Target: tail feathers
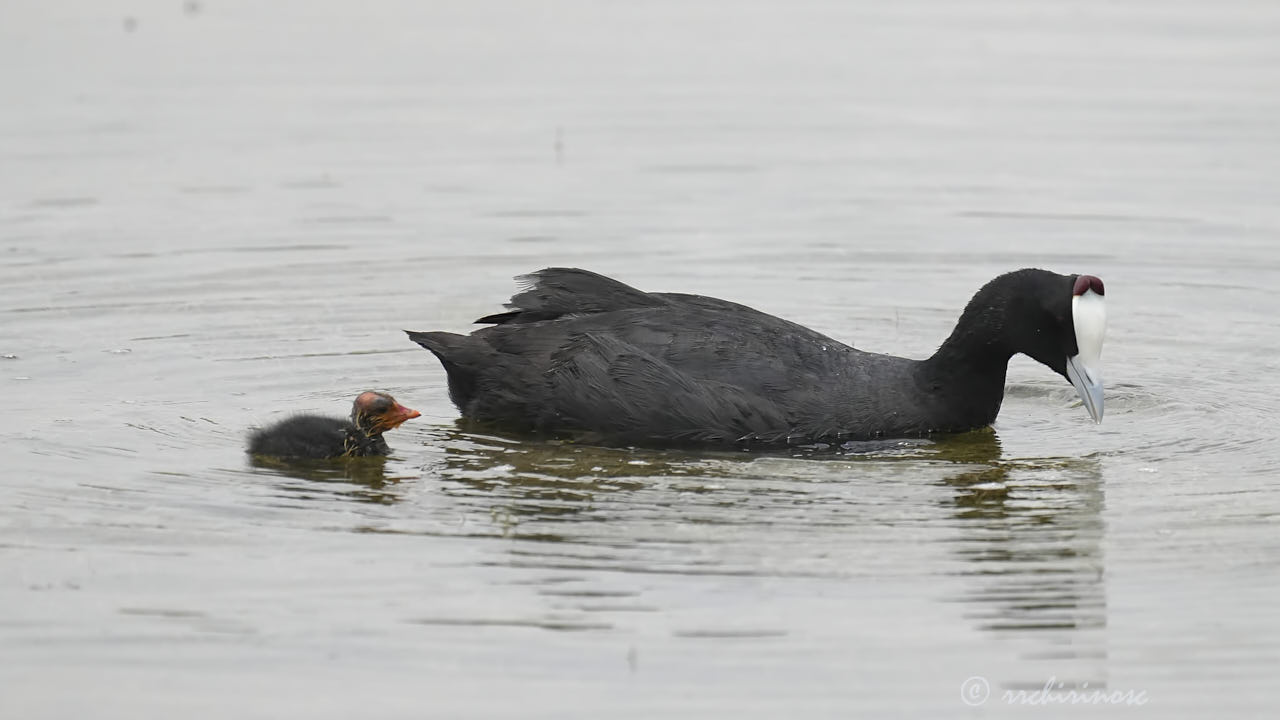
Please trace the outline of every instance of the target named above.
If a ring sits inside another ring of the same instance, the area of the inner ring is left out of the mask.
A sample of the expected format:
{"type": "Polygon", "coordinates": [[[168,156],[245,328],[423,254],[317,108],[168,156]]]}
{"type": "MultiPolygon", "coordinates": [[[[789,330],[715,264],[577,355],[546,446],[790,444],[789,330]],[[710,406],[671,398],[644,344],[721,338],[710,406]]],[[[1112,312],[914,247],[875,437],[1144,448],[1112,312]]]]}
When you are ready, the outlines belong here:
{"type": "Polygon", "coordinates": [[[632,308],[660,306],[667,302],[661,297],[641,291],[613,279],[585,270],[574,268],[547,268],[516,278],[521,288],[506,305],[511,311],[491,315],[478,319],[477,323],[503,324],[508,323],[526,323],[552,319],[571,314],[591,314],[632,308]]]}
{"type": "Polygon", "coordinates": [[[470,337],[453,333],[438,331],[423,332],[405,330],[406,333],[411,340],[430,351],[443,361],[453,358],[464,352],[466,347],[475,341],[470,337]]]}
{"type": "Polygon", "coordinates": [[[475,394],[478,370],[484,366],[483,357],[486,349],[491,350],[483,341],[472,336],[436,331],[429,332],[405,331],[410,339],[431,352],[439,359],[447,374],[450,397],[459,409],[464,409],[475,394]]]}

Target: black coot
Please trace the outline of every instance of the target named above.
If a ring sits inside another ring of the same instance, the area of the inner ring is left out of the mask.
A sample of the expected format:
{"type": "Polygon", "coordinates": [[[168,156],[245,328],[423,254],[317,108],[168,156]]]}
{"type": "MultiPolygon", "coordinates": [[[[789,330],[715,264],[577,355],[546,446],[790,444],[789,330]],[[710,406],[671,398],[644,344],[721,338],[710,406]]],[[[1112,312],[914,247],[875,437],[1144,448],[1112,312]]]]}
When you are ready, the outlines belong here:
{"type": "Polygon", "coordinates": [[[500,430],[574,436],[598,442],[656,446],[756,446],[914,436],[976,429],[994,422],[1002,401],[1008,359],[1023,352],[1071,381],[1094,420],[1101,422],[1103,405],[1099,358],[1105,325],[1104,288],[1098,277],[1025,269],[999,276],[982,287],[965,308],[953,332],[930,359],[915,360],[861,351],[796,324],[732,302],[696,295],[643,292],[601,275],[578,269],[546,268],[521,279],[528,284],[507,303],[509,310],[476,321],[493,325],[465,335],[442,332],[408,332],[410,338],[436,355],[448,374],[450,396],[466,419],[500,430]]]}
{"type": "Polygon", "coordinates": [[[387,455],[390,449],[381,435],[406,421],[420,416],[420,412],[402,406],[389,394],[373,391],[365,391],[354,400],[350,419],[310,415],[300,415],[285,419],[267,428],[254,431],[250,437],[248,452],[252,454],[278,457],[324,459],[330,458],[387,455]]]}

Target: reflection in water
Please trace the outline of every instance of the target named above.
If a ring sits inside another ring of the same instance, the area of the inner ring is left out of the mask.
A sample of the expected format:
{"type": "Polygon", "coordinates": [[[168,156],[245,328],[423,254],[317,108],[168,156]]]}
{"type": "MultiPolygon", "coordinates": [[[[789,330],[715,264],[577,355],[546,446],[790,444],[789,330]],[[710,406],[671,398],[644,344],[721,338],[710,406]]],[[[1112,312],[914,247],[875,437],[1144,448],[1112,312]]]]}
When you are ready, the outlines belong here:
{"type": "Polygon", "coordinates": [[[335,459],[331,460],[287,459],[250,455],[250,463],[257,468],[270,471],[277,475],[301,481],[282,483],[278,487],[292,495],[303,500],[318,496],[341,497],[375,504],[391,504],[400,500],[398,484],[402,478],[387,476],[385,467],[387,458],[378,456],[335,459]]]}
{"type": "MultiPolygon", "coordinates": [[[[820,450],[791,450],[780,456],[609,448],[550,441],[520,441],[440,427],[425,440],[427,462],[416,479],[387,477],[384,457],[335,462],[254,460],[254,466],[300,481],[282,485],[293,496],[391,504],[403,499],[401,488],[429,482],[436,499],[409,523],[377,531],[501,538],[518,541],[484,562],[485,566],[544,571],[538,596],[554,600],[546,613],[485,620],[553,627],[599,623],[598,615],[656,609],[635,586],[614,580],[599,588],[591,578],[596,570],[659,575],[811,577],[843,582],[854,562],[875,562],[875,550],[855,546],[872,538],[910,537],[921,526],[942,527],[942,554],[962,560],[961,575],[974,579],[963,592],[946,597],[969,605],[966,615],[980,629],[1009,639],[1020,669],[993,680],[1008,689],[1039,688],[1049,676],[1075,686],[1105,687],[1105,591],[1102,571],[1101,466],[1095,458],[1005,459],[998,434],[989,429],[939,439],[820,450]],[[738,539],[751,528],[767,528],[785,564],[770,564],[738,539]],[[627,602],[564,604],[566,591],[592,598],[625,594],[627,602]],[[832,532],[844,533],[850,546],[832,553],[825,540],[832,532]],[[887,527],[884,536],[864,533],[873,526],[887,527]]],[[[474,622],[474,617],[448,618],[420,622],[474,622]]],[[[946,562],[933,572],[949,574],[955,566],[946,562]]]]}
{"type": "MultiPolygon", "coordinates": [[[[599,496],[644,489],[656,478],[680,479],[687,489],[730,474],[714,456],[668,451],[610,448],[547,440],[521,442],[456,430],[447,433],[443,440],[448,449],[443,465],[437,471],[443,479],[457,483],[454,492],[505,501],[503,507],[495,512],[509,513],[512,523],[524,518],[552,521],[570,519],[581,513],[591,513],[599,496]]],[[[734,460],[741,460],[741,456],[727,455],[734,460]]]]}
{"type": "Polygon", "coordinates": [[[977,577],[977,586],[961,599],[976,606],[968,616],[978,622],[978,628],[1005,636],[1017,644],[1020,661],[1034,661],[1034,669],[1019,670],[1017,677],[1000,678],[1004,689],[1040,689],[1051,676],[1068,688],[1105,688],[1106,608],[1102,544],[1104,529],[1101,513],[1104,498],[1100,463],[1096,458],[999,461],[949,477],[943,482],[956,490],[952,503],[960,532],[955,553],[968,564],[963,573],[977,577]]]}
{"type": "Polygon", "coordinates": [[[486,505],[506,537],[558,539],[542,530],[533,536],[517,530],[518,525],[565,521],[611,523],[624,513],[630,523],[641,517],[663,523],[735,525],[798,524],[807,529],[819,521],[839,525],[840,519],[813,516],[815,499],[805,483],[825,481],[831,461],[848,463],[850,474],[889,463],[910,475],[910,461],[957,463],[991,462],[999,456],[999,445],[992,431],[971,433],[962,440],[937,443],[925,440],[883,441],[847,444],[841,447],[790,448],[777,454],[616,448],[549,440],[520,440],[473,434],[460,427],[439,438],[446,452],[439,466],[427,470],[445,480],[442,491],[455,497],[475,499],[486,505]]]}
{"type": "Polygon", "coordinates": [[[444,438],[447,449],[439,473],[455,494],[488,507],[509,538],[560,542],[560,548],[525,546],[511,549],[510,566],[568,570],[613,569],[703,575],[731,573],[817,576],[838,579],[846,569],[825,561],[781,567],[736,566],[731,535],[693,534],[690,529],[714,517],[713,524],[768,527],[775,543],[794,543],[793,564],[819,534],[876,524],[904,526],[891,532],[910,535],[912,524],[938,523],[937,514],[913,512],[912,504],[921,500],[915,480],[926,470],[936,478],[925,502],[938,503],[956,532],[945,535],[945,552],[963,561],[962,573],[977,581],[955,598],[973,608],[966,614],[979,628],[1010,640],[1020,669],[1017,674],[991,679],[1010,689],[1040,687],[1050,675],[1070,686],[1105,687],[1105,590],[1102,571],[1101,466],[1095,458],[1005,459],[998,434],[987,429],[931,441],[913,441],[772,456],[614,449],[559,443],[514,441],[455,432],[444,438]],[[666,529],[663,539],[687,543],[663,559],[658,545],[636,546],[646,526],[666,529]],[[567,521],[579,526],[547,533],[548,524],[567,521]]]}

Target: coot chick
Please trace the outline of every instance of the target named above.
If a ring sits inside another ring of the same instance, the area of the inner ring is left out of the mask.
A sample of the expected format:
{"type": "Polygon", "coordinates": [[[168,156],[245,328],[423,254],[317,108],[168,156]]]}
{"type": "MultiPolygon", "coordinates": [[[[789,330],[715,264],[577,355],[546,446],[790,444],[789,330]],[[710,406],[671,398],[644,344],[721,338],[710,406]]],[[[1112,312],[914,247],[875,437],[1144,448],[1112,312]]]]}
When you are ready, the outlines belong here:
{"type": "Polygon", "coordinates": [[[250,454],[294,458],[325,459],[344,457],[380,456],[389,454],[389,447],[381,435],[406,421],[420,416],[419,412],[400,405],[390,394],[366,390],[355,399],[349,419],[310,415],[300,415],[285,419],[270,427],[253,432],[250,438],[248,450],[250,454]]]}
{"type": "Polygon", "coordinates": [[[445,332],[407,332],[410,338],[437,356],[447,373],[450,395],[465,419],[500,430],[573,436],[602,443],[656,446],[762,446],[920,436],[977,429],[994,422],[1002,402],[1008,361],[1014,353],[1025,353],[1071,381],[1095,422],[1102,420],[1103,400],[1099,360],[1105,326],[1104,287],[1098,277],[1025,269],[1001,275],[983,286],[966,306],[953,332],[930,358],[917,360],[861,351],[799,325],[732,302],[697,295],[643,292],[610,278],[580,269],[548,268],[521,278],[526,285],[507,304],[508,311],[478,319],[489,326],[464,336],[445,332]]]}

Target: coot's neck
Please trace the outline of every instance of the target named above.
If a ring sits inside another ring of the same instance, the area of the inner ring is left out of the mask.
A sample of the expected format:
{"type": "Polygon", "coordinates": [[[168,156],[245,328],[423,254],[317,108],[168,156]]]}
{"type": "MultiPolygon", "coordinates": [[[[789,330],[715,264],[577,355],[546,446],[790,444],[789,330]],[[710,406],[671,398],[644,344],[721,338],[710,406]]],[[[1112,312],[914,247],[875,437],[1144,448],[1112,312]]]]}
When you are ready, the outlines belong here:
{"type": "Polygon", "coordinates": [[[988,287],[979,292],[966,307],[952,333],[931,357],[920,362],[917,368],[917,384],[928,393],[938,409],[939,416],[953,427],[943,427],[938,430],[966,430],[989,425],[995,420],[1002,402],[1008,362],[1014,351],[1004,337],[1006,304],[993,295],[988,287]]]}
{"type": "Polygon", "coordinates": [[[374,433],[368,431],[353,422],[348,428],[344,442],[345,456],[356,457],[371,455],[385,455],[389,453],[389,447],[380,432],[374,433]]]}

